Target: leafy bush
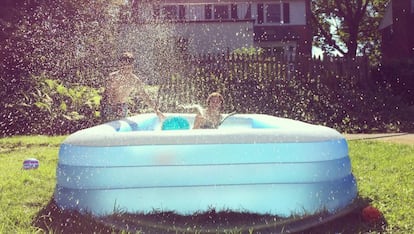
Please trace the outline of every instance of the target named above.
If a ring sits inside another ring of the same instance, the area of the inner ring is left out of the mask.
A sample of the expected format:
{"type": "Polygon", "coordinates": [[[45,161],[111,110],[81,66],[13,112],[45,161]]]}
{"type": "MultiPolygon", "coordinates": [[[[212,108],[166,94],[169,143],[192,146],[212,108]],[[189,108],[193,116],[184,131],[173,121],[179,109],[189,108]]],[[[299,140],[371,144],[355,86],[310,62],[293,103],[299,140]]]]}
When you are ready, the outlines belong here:
{"type": "MultiPolygon", "coordinates": [[[[181,109],[179,105],[192,104],[203,104],[210,92],[217,91],[222,93],[225,99],[225,112],[252,113],[261,113],[304,121],[315,124],[319,124],[334,128],[341,132],[354,133],[385,132],[414,131],[414,125],[412,118],[414,110],[406,100],[404,95],[396,95],[394,90],[388,86],[373,84],[369,86],[356,83],[343,76],[325,77],[296,76],[288,77],[285,66],[273,61],[264,61],[256,60],[238,63],[241,55],[235,55],[231,64],[210,58],[194,66],[195,70],[187,76],[175,75],[163,82],[158,91],[157,100],[163,112],[176,112],[189,111],[181,109]]],[[[7,96],[2,102],[0,126],[2,130],[1,135],[32,134],[40,134],[57,135],[69,133],[99,123],[99,106],[101,90],[77,84],[65,83],[43,75],[24,80],[24,87],[14,94],[7,96]]],[[[131,104],[131,114],[144,110],[144,106],[137,105],[137,100],[131,104]]],[[[157,90],[152,88],[150,96],[156,96],[157,90]]]]}
{"type": "Polygon", "coordinates": [[[374,78],[381,86],[390,90],[393,94],[401,97],[401,101],[406,103],[410,105],[414,105],[414,59],[401,59],[392,61],[379,67],[374,72],[374,78]]]}
{"type": "Polygon", "coordinates": [[[66,134],[94,124],[98,121],[99,113],[98,111],[100,99],[99,90],[79,85],[63,85],[60,81],[48,78],[44,76],[33,77],[34,83],[30,89],[16,95],[20,100],[4,104],[6,108],[2,112],[3,119],[1,124],[4,128],[0,135],[33,134],[40,134],[57,135],[66,134]]]}
{"type": "Polygon", "coordinates": [[[341,132],[354,133],[385,132],[414,131],[414,126],[412,119],[414,111],[407,103],[402,102],[400,96],[394,96],[388,89],[384,89],[379,86],[366,87],[350,82],[344,77],[331,78],[336,81],[327,81],[319,78],[295,79],[281,79],[270,76],[264,71],[258,74],[253,68],[251,73],[245,72],[242,77],[235,73],[229,72],[228,74],[214,73],[207,69],[198,71],[197,77],[174,79],[168,81],[161,87],[161,106],[164,111],[178,111],[177,103],[188,104],[188,100],[193,103],[204,104],[205,97],[213,91],[220,91],[225,98],[225,111],[230,112],[235,110],[239,113],[263,113],[281,117],[295,119],[315,124],[320,124],[334,128],[341,132]],[[180,88],[185,84],[186,89],[180,88]]]}

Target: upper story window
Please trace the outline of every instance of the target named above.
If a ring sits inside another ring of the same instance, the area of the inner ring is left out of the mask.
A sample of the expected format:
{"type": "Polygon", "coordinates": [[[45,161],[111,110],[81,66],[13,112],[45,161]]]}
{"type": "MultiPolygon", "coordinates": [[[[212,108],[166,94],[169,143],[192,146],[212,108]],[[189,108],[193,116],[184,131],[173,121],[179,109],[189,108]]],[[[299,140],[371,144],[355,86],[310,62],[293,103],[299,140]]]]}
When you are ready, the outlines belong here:
{"type": "Polygon", "coordinates": [[[209,5],[205,5],[205,19],[208,20],[215,20],[230,19],[236,17],[238,17],[233,15],[235,11],[237,15],[237,9],[233,9],[235,6],[227,4],[228,5],[222,4],[207,4],[209,5]]]}
{"type": "Polygon", "coordinates": [[[178,19],[178,15],[177,6],[173,5],[166,5],[161,8],[162,10],[162,15],[163,15],[165,19],[178,19]]]}
{"type": "Polygon", "coordinates": [[[155,15],[163,19],[172,20],[181,20],[185,19],[185,6],[183,5],[163,5],[156,9],[154,9],[155,15]]]}
{"type": "Polygon", "coordinates": [[[205,19],[208,20],[215,20],[242,19],[249,18],[252,16],[249,16],[250,12],[248,12],[248,6],[250,5],[245,6],[245,4],[240,4],[240,6],[237,4],[207,4],[209,5],[205,5],[205,19]]]}
{"type": "Polygon", "coordinates": [[[187,6],[187,8],[188,12],[187,13],[186,19],[191,20],[203,20],[205,16],[205,6],[203,5],[191,5],[187,6]]]}
{"type": "Polygon", "coordinates": [[[214,19],[229,19],[229,5],[214,5],[214,19]]]}
{"type": "Polygon", "coordinates": [[[280,23],[281,21],[281,9],[280,4],[267,4],[265,9],[266,15],[266,22],[269,23],[280,23]]]}
{"type": "Polygon", "coordinates": [[[264,4],[258,4],[257,7],[257,22],[260,24],[286,24],[290,22],[290,14],[289,3],[266,3],[264,4]]]}
{"type": "Polygon", "coordinates": [[[230,4],[203,4],[195,5],[197,4],[179,5],[159,5],[154,7],[154,15],[160,19],[175,20],[188,20],[192,21],[213,20],[227,20],[250,19],[252,18],[251,7],[251,3],[239,3],[235,4],[234,3],[230,4]]]}

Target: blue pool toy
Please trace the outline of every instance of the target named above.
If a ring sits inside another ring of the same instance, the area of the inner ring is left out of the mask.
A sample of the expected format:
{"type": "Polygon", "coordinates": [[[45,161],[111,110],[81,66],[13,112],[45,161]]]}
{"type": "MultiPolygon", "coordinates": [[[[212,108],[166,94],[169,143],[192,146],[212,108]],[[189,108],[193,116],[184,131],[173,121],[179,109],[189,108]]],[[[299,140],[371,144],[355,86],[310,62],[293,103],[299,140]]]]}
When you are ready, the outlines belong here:
{"type": "Polygon", "coordinates": [[[33,169],[37,169],[39,166],[39,161],[37,159],[33,158],[28,158],[24,160],[23,165],[23,169],[28,170],[33,169]]]}
{"type": "Polygon", "coordinates": [[[181,130],[190,129],[190,124],[188,120],[186,118],[178,116],[172,116],[174,117],[169,117],[165,119],[162,125],[162,130],[181,130]]]}

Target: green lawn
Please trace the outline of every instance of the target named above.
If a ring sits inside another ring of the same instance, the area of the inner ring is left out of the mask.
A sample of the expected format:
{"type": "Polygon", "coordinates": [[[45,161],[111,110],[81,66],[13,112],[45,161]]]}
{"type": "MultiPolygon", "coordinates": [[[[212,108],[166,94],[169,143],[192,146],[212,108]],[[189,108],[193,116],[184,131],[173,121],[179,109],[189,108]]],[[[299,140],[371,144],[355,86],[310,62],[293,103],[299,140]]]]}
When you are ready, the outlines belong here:
{"type": "MultiPolygon", "coordinates": [[[[50,202],[55,184],[55,174],[59,145],[65,137],[25,136],[21,137],[0,138],[0,233],[32,233],[42,231],[32,225],[40,210],[44,209],[50,202]],[[40,162],[40,167],[36,170],[22,170],[22,163],[24,159],[29,157],[37,158],[40,162]]],[[[354,175],[357,179],[360,196],[365,199],[372,199],[371,204],[379,209],[383,213],[388,225],[386,229],[386,233],[410,233],[414,231],[414,214],[411,210],[414,205],[414,155],[414,146],[373,141],[349,141],[349,147],[354,175]]],[[[367,227],[355,228],[361,230],[367,227]]]]}
{"type": "Polygon", "coordinates": [[[411,210],[414,206],[414,146],[400,144],[384,143],[373,141],[350,141],[349,148],[353,171],[358,183],[359,192],[361,196],[372,199],[372,204],[380,210],[384,215],[389,225],[388,230],[391,233],[414,233],[414,214],[411,210]]]}

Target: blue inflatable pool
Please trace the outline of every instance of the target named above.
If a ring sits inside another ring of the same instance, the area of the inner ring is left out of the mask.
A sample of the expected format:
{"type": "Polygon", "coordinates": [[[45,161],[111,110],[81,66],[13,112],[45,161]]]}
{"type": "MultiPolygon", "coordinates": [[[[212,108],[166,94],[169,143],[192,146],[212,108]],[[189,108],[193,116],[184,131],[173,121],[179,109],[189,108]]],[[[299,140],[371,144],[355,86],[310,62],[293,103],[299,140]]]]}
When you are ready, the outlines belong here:
{"type": "MultiPolygon", "coordinates": [[[[347,142],[341,134],[330,128],[313,125],[298,121],[259,114],[238,114],[230,117],[217,129],[209,129],[162,131],[160,122],[154,114],[143,114],[79,131],[67,137],[61,145],[57,170],[57,183],[54,196],[59,208],[89,212],[96,216],[109,215],[118,211],[136,213],[148,213],[154,211],[172,211],[183,215],[214,209],[277,215],[287,217],[292,215],[315,214],[322,211],[326,211],[334,213],[351,204],[357,196],[357,185],[351,171],[347,142]]],[[[192,125],[195,114],[165,114],[169,116],[178,115],[187,119],[192,125]]]]}

